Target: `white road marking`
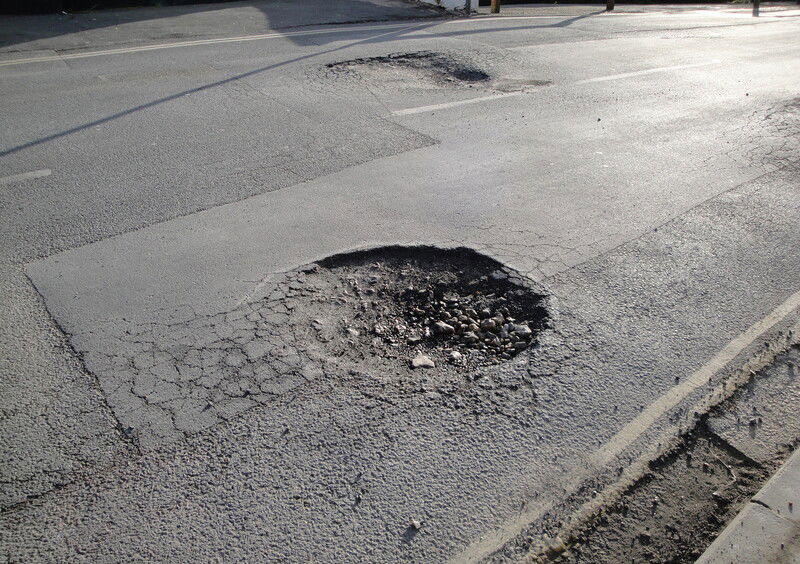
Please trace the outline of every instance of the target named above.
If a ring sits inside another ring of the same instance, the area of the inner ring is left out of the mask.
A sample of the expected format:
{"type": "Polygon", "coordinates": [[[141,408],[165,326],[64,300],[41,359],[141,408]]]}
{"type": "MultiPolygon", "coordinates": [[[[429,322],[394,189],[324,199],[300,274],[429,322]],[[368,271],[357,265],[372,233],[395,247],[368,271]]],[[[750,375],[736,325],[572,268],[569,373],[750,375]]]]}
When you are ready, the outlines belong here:
{"type": "MultiPolygon", "coordinates": [[[[427,20],[418,20],[399,23],[337,27],[321,29],[279,32],[240,36],[194,40],[93,51],[61,54],[5,60],[0,62],[0,67],[34,63],[80,59],[103,56],[134,53],[173,48],[244,42],[302,36],[389,29],[393,29],[426,24],[427,20]]],[[[568,16],[527,16],[523,17],[509,17],[501,18],[493,17],[462,19],[464,20],[431,21],[433,26],[446,25],[460,23],[476,23],[501,19],[561,19],[568,16]]]]}
{"type": "Polygon", "coordinates": [[[591,13],[593,14],[563,15],[501,16],[475,16],[468,18],[441,21],[429,20],[410,20],[405,22],[369,25],[362,25],[321,29],[278,32],[250,35],[174,42],[85,52],[67,53],[45,56],[12,59],[0,61],[0,67],[36,63],[80,59],[93,57],[133,53],[174,48],[275,39],[289,37],[321,35],[348,32],[402,28],[410,25],[423,25],[430,21],[432,27],[460,24],[475,24],[498,21],[523,20],[561,19],[580,16],[594,16],[611,17],[648,15],[637,13],[591,13]]]}
{"type": "MultiPolygon", "coordinates": [[[[501,20],[505,21],[512,20],[528,20],[551,19],[566,19],[578,17],[584,17],[594,15],[602,16],[613,15],[611,13],[601,12],[596,13],[574,14],[548,15],[514,16],[472,16],[468,19],[458,20],[460,19],[450,20],[442,24],[464,23],[501,20]]],[[[636,15],[632,13],[620,13],[614,15],[636,15]]]]}
{"type": "MultiPolygon", "coordinates": [[[[626,425],[608,441],[592,453],[589,458],[590,468],[602,468],[606,466],[651,427],[656,421],[698,389],[708,384],[712,377],[725,367],[748,347],[778,323],[782,321],[800,307],[800,290],[792,295],[766,316],[732,340],[712,358],[681,383],[675,386],[648,406],[642,413],[626,425]]],[[[452,558],[450,562],[479,562],[501,548],[507,542],[517,536],[552,507],[550,503],[533,504],[497,528],[474,542],[459,554],[452,558]]],[[[563,484],[563,492],[573,491],[579,486],[586,471],[582,470],[568,477],[563,484]]]]}
{"type": "Polygon", "coordinates": [[[28,172],[4,177],[0,177],[0,185],[12,184],[13,183],[25,180],[39,178],[48,176],[52,173],[50,169],[42,169],[28,172]]]}
{"type": "Polygon", "coordinates": [[[402,116],[428,112],[476,103],[503,98],[511,97],[520,95],[524,92],[513,92],[511,93],[505,93],[497,94],[457,101],[438,104],[404,109],[392,111],[392,115],[402,116]]]}
{"type": "MultiPolygon", "coordinates": [[[[568,86],[607,81],[618,80],[637,76],[683,69],[707,66],[721,63],[720,59],[698,63],[661,67],[638,71],[598,77],[578,81],[565,84],[560,86],[568,86]]],[[[505,93],[492,95],[453,102],[426,106],[415,107],[392,111],[391,114],[397,116],[410,115],[466,105],[529,93],[534,91],[523,92],[519,92],[505,93]]]]}
{"type": "Polygon", "coordinates": [[[800,306],[800,292],[796,292],[768,315],[753,325],[727,345],[711,359],[680,384],[673,387],[665,394],[652,403],[641,413],[592,455],[591,459],[594,464],[604,466],[621,453],[647,429],[661,417],[696,390],[709,383],[710,379],[741,353],[757,339],[800,306]]]}
{"type": "Polygon", "coordinates": [[[61,60],[69,60],[112,55],[134,53],[173,48],[253,41],[311,35],[318,35],[358,31],[366,31],[403,28],[411,26],[409,22],[393,24],[385,24],[370,26],[361,26],[341,27],[319,30],[307,30],[279,33],[274,32],[265,34],[196,40],[129,47],[86,52],[68,53],[46,56],[15,59],[0,61],[0,67],[41,62],[47,62],[61,60]]]}
{"type": "Polygon", "coordinates": [[[604,76],[581,80],[571,84],[576,85],[617,80],[639,76],[663,72],[708,66],[713,65],[720,64],[721,60],[716,59],[697,63],[659,67],[632,72],[604,76]]]}

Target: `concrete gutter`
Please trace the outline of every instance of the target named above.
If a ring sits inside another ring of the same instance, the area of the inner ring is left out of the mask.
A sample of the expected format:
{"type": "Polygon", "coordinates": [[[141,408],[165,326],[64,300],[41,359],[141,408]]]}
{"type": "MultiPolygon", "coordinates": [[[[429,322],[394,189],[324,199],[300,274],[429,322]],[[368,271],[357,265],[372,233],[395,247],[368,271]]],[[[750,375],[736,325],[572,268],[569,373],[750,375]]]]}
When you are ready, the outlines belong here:
{"type": "Polygon", "coordinates": [[[732,564],[800,562],[800,448],[792,456],[764,486],[729,524],[698,560],[696,564],[732,564]]]}

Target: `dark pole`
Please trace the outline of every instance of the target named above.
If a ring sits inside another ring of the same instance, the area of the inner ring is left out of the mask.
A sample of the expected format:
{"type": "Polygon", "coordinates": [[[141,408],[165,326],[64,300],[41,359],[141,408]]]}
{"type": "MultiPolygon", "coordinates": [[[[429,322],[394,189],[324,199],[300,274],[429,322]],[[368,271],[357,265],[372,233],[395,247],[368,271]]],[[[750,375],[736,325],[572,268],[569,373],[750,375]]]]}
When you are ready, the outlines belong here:
{"type": "Polygon", "coordinates": [[[500,0],[491,0],[491,13],[495,14],[500,12],[500,0]]]}
{"type": "Polygon", "coordinates": [[[615,6],[615,0],[607,0],[606,9],[606,11],[613,11],[615,6]]]}
{"type": "Polygon", "coordinates": [[[760,0],[753,0],[753,14],[752,12],[753,17],[758,17],[759,15],[760,0]]]}

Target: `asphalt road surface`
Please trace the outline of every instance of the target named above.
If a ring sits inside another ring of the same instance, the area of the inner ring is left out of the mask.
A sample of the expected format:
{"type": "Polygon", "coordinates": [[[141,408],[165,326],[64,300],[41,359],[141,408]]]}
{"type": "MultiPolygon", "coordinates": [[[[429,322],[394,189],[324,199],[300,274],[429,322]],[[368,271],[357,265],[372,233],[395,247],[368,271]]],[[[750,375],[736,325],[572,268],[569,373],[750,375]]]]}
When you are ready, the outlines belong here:
{"type": "Polygon", "coordinates": [[[7,18],[0,22],[0,282],[0,555],[9,560],[150,560],[431,561],[485,559],[512,540],[546,531],[647,449],[675,433],[677,421],[753,351],[797,321],[800,284],[800,15],[790,6],[768,7],[754,20],[746,7],[624,7],[608,15],[596,7],[513,7],[499,17],[454,18],[404,2],[353,0],[296,4],[274,1],[7,18]],[[395,244],[474,248],[545,286],[555,303],[552,325],[537,349],[497,368],[496,378],[525,376],[532,393],[487,398],[497,409],[445,400],[445,390],[427,389],[418,396],[374,396],[362,381],[323,371],[289,382],[283,373],[251,398],[233,359],[223,369],[233,376],[190,387],[176,373],[176,354],[210,355],[215,339],[259,337],[289,365],[291,343],[271,331],[292,316],[292,292],[303,292],[302,276],[286,282],[286,271],[347,250],[395,244]],[[266,299],[277,318],[247,317],[266,299]]]}

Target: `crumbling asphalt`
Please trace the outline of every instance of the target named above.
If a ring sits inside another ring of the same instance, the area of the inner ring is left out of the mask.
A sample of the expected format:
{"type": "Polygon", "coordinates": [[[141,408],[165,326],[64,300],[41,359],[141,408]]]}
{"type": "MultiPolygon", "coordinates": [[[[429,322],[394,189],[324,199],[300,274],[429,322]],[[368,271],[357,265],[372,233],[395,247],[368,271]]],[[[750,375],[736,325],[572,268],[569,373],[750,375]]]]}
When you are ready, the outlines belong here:
{"type": "MultiPolygon", "coordinates": [[[[169,59],[134,53],[134,67],[101,57],[8,68],[3,95],[30,119],[4,131],[3,174],[48,168],[52,175],[3,187],[10,288],[4,334],[5,433],[10,437],[1,542],[9,559],[245,558],[373,560],[468,558],[494,550],[480,539],[512,537],[521,519],[527,534],[550,531],[569,510],[567,485],[576,477],[600,484],[610,469],[592,467],[590,453],[687,374],[799,289],[795,79],[793,54],[796,33],[792,21],[744,22],[686,14],[673,18],[489,23],[364,30],[299,46],[288,36],[257,52],[242,44],[175,50],[169,59]],[[380,388],[384,372],[303,373],[293,356],[306,337],[271,340],[288,329],[294,268],[352,249],[395,244],[474,249],[512,268],[554,298],[552,325],[536,344],[491,373],[493,392],[466,398],[434,389],[406,396],[380,388]],[[463,55],[493,78],[481,87],[374,78],[367,89],[323,77],[327,64],[421,51],[463,55]],[[176,367],[202,366],[219,341],[238,348],[263,339],[273,393],[249,391],[236,369],[242,357],[228,359],[207,397],[173,396],[176,367]],[[491,80],[551,82],[504,100],[402,114],[396,112],[501,92],[491,80]],[[94,97],[90,111],[62,95],[68,89],[94,97]],[[714,60],[720,64],[643,74],[638,71],[714,60]],[[32,86],[47,94],[54,83],[61,87],[26,110],[32,86]],[[146,403],[179,402],[181,418],[146,403]],[[183,366],[170,354],[177,350],[200,359],[183,366]],[[46,382],[59,393],[35,393],[46,382]],[[32,448],[23,437],[39,437],[42,444],[32,448]],[[574,84],[629,73],[628,77],[574,84]],[[41,461],[46,453],[57,471],[41,461]]],[[[704,393],[701,388],[656,422],[613,465],[624,467],[704,393]]]]}
{"type": "Polygon", "coordinates": [[[231,419],[258,405],[269,406],[277,399],[322,381],[324,386],[352,386],[366,396],[409,410],[425,405],[466,409],[467,402],[476,416],[486,409],[524,420],[533,415],[533,392],[525,361],[515,363],[515,371],[503,365],[536,343],[535,339],[548,327],[549,298],[531,281],[466,248],[449,251],[413,247],[383,249],[336,259],[337,266],[305,265],[275,280],[269,294],[215,315],[201,315],[186,307],[167,322],[127,325],[121,335],[99,334],[100,348],[78,349],[88,370],[95,374],[124,435],[140,449],[150,450],[231,419]],[[413,374],[416,356],[427,360],[424,367],[439,368],[427,375],[413,374]],[[449,315],[458,305],[468,308],[463,324],[449,315]],[[450,309],[430,307],[450,299],[450,309]]]}

